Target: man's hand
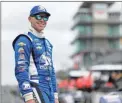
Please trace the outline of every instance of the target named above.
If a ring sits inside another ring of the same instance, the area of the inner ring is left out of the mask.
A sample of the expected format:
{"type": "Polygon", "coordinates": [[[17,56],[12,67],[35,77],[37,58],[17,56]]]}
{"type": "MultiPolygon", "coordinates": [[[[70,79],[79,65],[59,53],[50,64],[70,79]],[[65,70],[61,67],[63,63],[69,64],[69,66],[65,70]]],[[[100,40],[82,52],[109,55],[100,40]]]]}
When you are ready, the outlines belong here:
{"type": "MultiPolygon", "coordinates": [[[[34,99],[32,99],[27,101],[25,102],[27,103],[36,103],[34,99]]],[[[58,103],[58,102],[57,101],[57,103],[58,103]]]]}
{"type": "Polygon", "coordinates": [[[59,103],[59,100],[57,99],[55,99],[55,103],[59,103]]]}

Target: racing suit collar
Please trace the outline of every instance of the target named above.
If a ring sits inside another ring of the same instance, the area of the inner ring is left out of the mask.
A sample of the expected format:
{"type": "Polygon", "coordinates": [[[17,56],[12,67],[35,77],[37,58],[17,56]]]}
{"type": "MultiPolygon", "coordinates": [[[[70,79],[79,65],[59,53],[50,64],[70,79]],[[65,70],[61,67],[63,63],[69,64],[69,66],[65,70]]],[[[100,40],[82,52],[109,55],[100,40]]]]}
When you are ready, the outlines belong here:
{"type": "Polygon", "coordinates": [[[31,25],[29,28],[29,31],[35,35],[36,36],[40,38],[44,38],[43,33],[44,32],[37,32],[31,25]]]}

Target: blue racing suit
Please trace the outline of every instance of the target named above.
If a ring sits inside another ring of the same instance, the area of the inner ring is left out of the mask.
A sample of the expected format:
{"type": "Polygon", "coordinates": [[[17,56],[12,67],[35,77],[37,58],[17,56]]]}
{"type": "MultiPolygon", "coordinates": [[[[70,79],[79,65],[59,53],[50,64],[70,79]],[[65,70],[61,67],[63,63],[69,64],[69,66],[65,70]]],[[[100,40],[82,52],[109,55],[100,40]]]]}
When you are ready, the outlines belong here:
{"type": "Polygon", "coordinates": [[[30,84],[30,82],[35,82],[37,83],[39,88],[42,93],[42,95],[44,99],[45,103],[54,103],[55,93],[57,93],[57,89],[55,73],[52,60],[52,49],[53,47],[51,43],[45,38],[40,38],[33,34],[34,33],[28,32],[28,34],[21,34],[15,38],[15,39],[13,42],[13,46],[15,53],[15,75],[17,79],[19,85],[19,89],[25,101],[26,101],[33,98],[33,93],[32,88],[30,84]]]}

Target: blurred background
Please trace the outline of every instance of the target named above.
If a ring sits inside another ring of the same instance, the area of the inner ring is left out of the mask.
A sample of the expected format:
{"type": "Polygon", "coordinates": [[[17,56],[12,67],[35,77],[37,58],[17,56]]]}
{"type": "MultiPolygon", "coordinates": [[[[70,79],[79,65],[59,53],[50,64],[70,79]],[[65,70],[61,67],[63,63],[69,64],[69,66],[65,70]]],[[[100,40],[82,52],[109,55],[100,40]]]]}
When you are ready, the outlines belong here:
{"type": "Polygon", "coordinates": [[[122,88],[122,2],[100,1],[89,2],[85,1],[86,2],[2,2],[1,8],[2,20],[2,40],[1,44],[2,50],[2,68],[1,72],[2,84],[2,88],[1,92],[2,96],[2,103],[23,103],[22,99],[19,93],[16,79],[14,75],[14,52],[12,46],[12,42],[17,35],[21,33],[27,33],[29,25],[28,19],[29,13],[32,7],[36,5],[42,5],[51,13],[51,17],[49,19],[47,27],[45,29],[44,34],[50,41],[54,45],[53,51],[53,55],[54,65],[56,73],[59,91],[59,97],[60,103],[99,103],[100,97],[110,92],[115,91],[120,91],[122,88]]]}

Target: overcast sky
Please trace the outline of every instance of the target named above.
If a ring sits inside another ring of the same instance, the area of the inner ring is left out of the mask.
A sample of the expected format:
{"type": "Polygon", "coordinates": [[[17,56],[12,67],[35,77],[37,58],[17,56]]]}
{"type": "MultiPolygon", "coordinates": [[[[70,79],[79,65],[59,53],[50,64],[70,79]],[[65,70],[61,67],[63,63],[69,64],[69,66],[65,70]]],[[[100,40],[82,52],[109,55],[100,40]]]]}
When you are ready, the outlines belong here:
{"type": "MultiPolygon", "coordinates": [[[[65,69],[72,66],[72,60],[70,60],[69,56],[71,55],[73,51],[73,47],[70,44],[74,37],[73,32],[69,29],[72,27],[73,23],[73,22],[72,18],[78,9],[81,4],[81,2],[2,2],[2,84],[9,84],[14,85],[12,84],[17,84],[16,80],[14,76],[14,53],[11,45],[13,40],[18,34],[23,33],[27,33],[29,24],[28,19],[29,13],[32,7],[36,5],[41,5],[45,7],[51,14],[51,16],[49,19],[48,24],[45,30],[44,34],[50,41],[53,45],[54,46],[53,51],[53,55],[55,70],[57,71],[61,69],[65,69]]],[[[112,10],[119,11],[120,11],[121,5],[119,2],[114,5],[113,4],[112,10]]]]}

